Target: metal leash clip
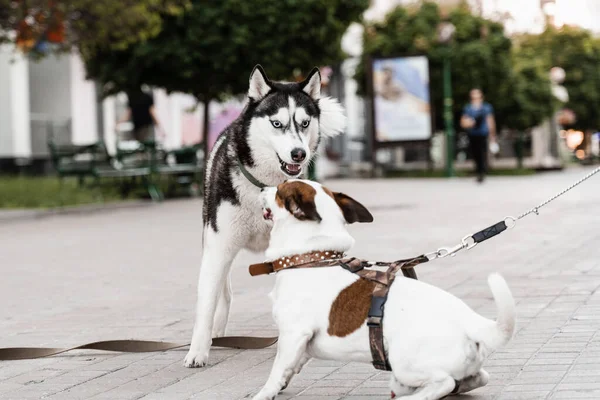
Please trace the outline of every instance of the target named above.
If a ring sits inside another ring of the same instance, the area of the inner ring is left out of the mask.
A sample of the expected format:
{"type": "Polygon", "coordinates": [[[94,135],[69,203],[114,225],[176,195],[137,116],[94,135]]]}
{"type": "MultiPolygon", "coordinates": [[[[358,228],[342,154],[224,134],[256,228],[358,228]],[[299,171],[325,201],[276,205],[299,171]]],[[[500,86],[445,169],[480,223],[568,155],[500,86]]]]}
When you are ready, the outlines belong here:
{"type": "Polygon", "coordinates": [[[430,260],[438,258],[444,258],[449,256],[453,257],[460,251],[466,249],[471,249],[477,245],[478,243],[474,240],[472,235],[466,235],[459,244],[451,248],[447,247],[442,247],[435,251],[424,255],[430,260]]]}
{"type": "Polygon", "coordinates": [[[450,248],[448,247],[443,247],[433,252],[428,253],[424,255],[431,261],[438,258],[453,257],[460,251],[465,249],[469,250],[476,246],[476,245],[501,233],[507,229],[511,229],[515,226],[518,219],[511,216],[507,216],[502,221],[474,234],[465,236],[458,245],[450,248]]]}

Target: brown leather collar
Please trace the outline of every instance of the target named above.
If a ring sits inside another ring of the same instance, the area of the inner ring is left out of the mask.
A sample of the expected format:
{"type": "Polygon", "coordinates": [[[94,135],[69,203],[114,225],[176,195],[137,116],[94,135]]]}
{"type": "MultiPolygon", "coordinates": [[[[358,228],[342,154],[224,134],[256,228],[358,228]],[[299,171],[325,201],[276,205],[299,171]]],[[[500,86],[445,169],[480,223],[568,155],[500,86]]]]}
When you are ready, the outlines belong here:
{"type": "Polygon", "coordinates": [[[303,266],[307,264],[339,259],[343,257],[345,253],[338,251],[327,250],[325,251],[318,251],[290,256],[283,257],[273,261],[250,265],[249,269],[250,275],[254,276],[259,275],[268,274],[279,271],[283,269],[294,268],[299,266],[303,266]]]}

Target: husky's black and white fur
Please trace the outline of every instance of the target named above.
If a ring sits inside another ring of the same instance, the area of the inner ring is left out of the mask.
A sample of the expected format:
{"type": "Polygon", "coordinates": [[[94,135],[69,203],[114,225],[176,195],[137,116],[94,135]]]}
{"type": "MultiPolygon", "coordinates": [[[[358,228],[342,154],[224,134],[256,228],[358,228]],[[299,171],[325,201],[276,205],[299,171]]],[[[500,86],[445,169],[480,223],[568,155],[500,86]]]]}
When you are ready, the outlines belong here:
{"type": "Polygon", "coordinates": [[[230,269],[233,259],[242,248],[254,251],[264,251],[268,246],[271,227],[261,216],[260,188],[253,184],[241,171],[240,164],[257,180],[266,186],[276,186],[291,177],[298,177],[304,172],[315,153],[322,138],[335,136],[345,130],[346,120],[343,109],[337,101],[327,97],[321,97],[321,81],[319,72],[316,67],[303,82],[295,83],[271,82],[262,68],[258,65],[251,74],[248,95],[248,103],[238,119],[225,129],[216,142],[207,161],[204,185],[205,191],[203,253],[198,285],[198,299],[196,319],[191,346],[183,364],[188,367],[200,367],[206,364],[211,344],[211,338],[224,336],[232,297],[230,282],[230,269]]]}

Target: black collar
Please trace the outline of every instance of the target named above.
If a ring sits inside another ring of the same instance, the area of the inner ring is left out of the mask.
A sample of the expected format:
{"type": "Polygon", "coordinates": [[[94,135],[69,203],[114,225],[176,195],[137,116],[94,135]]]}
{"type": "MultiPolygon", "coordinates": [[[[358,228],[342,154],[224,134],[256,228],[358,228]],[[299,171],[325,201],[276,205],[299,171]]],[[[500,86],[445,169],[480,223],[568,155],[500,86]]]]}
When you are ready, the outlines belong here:
{"type": "Polygon", "coordinates": [[[238,166],[240,170],[247,180],[255,186],[259,188],[260,190],[268,186],[264,184],[254,177],[246,168],[242,163],[240,159],[238,157],[238,166]]]}
{"type": "MultiPolygon", "coordinates": [[[[237,160],[237,164],[241,172],[245,177],[248,181],[258,188],[262,189],[268,186],[264,184],[254,177],[246,168],[238,157],[237,160]]],[[[228,144],[229,136],[227,135],[224,140],[225,142],[225,146],[229,145],[228,144]]]]}

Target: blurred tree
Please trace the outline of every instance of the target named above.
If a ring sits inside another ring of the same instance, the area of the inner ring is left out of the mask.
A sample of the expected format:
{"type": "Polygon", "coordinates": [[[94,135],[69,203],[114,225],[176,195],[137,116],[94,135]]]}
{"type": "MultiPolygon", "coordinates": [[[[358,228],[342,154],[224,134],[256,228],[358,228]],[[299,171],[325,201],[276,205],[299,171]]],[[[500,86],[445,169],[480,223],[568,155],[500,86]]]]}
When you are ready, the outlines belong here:
{"type": "Polygon", "coordinates": [[[94,56],[92,52],[100,48],[110,50],[126,48],[129,44],[150,38],[158,34],[162,26],[162,15],[176,15],[184,11],[189,5],[189,0],[117,0],[107,1],[85,0],[0,0],[0,42],[13,42],[22,50],[34,57],[41,57],[51,52],[60,52],[76,47],[87,58],[94,56]]]}
{"type": "MultiPolygon", "coordinates": [[[[246,92],[250,72],[257,63],[262,64],[271,79],[291,79],[304,73],[316,65],[334,64],[342,60],[341,39],[349,24],[359,20],[369,4],[369,0],[192,0],[192,9],[178,16],[165,16],[161,33],[154,38],[136,43],[121,51],[99,51],[85,61],[89,76],[102,82],[105,96],[144,83],[164,88],[169,92],[177,91],[192,94],[208,108],[209,101],[246,92]]],[[[205,133],[209,122],[205,117],[205,133]]]]}
{"type": "Polygon", "coordinates": [[[522,58],[520,52],[513,55],[513,69],[503,88],[506,101],[504,105],[504,126],[517,132],[513,144],[518,161],[518,167],[522,169],[525,155],[524,143],[525,139],[525,132],[539,124],[546,119],[550,118],[558,105],[558,103],[552,94],[548,71],[542,68],[534,59],[522,58]]]}
{"type": "Polygon", "coordinates": [[[503,123],[505,127],[519,131],[524,131],[534,127],[551,116],[559,105],[552,93],[548,70],[544,69],[534,58],[523,58],[521,53],[513,50],[512,60],[513,67],[499,94],[505,98],[502,111],[504,115],[503,123]]]}
{"type": "Polygon", "coordinates": [[[547,75],[552,67],[561,67],[565,70],[566,76],[563,84],[569,93],[569,101],[565,106],[573,110],[576,115],[576,121],[573,127],[582,130],[594,130],[600,128],[600,70],[600,39],[594,37],[591,32],[575,27],[564,26],[561,30],[549,26],[541,35],[524,35],[516,39],[516,55],[522,64],[534,65],[543,70],[547,75]]]}
{"type": "MultiPolygon", "coordinates": [[[[482,89],[488,101],[494,106],[498,126],[521,127],[525,125],[534,126],[542,120],[544,115],[549,115],[550,99],[550,88],[548,79],[538,69],[525,66],[513,68],[511,54],[511,41],[504,33],[503,25],[472,14],[465,2],[442,15],[438,5],[429,1],[424,1],[420,5],[396,8],[387,15],[384,21],[365,24],[364,37],[364,57],[358,68],[355,77],[359,84],[359,94],[366,94],[366,80],[365,69],[367,57],[410,55],[427,55],[429,59],[432,100],[437,128],[443,126],[442,116],[443,102],[442,79],[442,62],[446,45],[439,42],[437,29],[441,21],[450,21],[456,28],[451,47],[453,106],[456,116],[460,115],[471,88],[478,87],[482,89]]],[[[460,118],[454,118],[457,125],[460,118]]]]}

